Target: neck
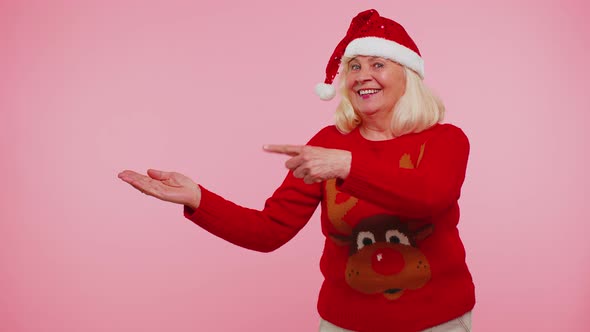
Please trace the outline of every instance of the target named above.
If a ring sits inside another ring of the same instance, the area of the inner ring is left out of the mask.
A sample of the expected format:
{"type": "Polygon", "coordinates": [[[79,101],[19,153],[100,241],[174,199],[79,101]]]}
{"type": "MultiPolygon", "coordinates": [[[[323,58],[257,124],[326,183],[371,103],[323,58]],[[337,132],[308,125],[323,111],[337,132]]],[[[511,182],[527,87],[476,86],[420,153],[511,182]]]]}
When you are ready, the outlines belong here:
{"type": "Polygon", "coordinates": [[[375,141],[387,140],[396,138],[391,129],[391,117],[382,117],[382,116],[377,119],[375,117],[377,114],[367,116],[363,117],[361,124],[359,129],[361,134],[365,139],[375,141]]]}

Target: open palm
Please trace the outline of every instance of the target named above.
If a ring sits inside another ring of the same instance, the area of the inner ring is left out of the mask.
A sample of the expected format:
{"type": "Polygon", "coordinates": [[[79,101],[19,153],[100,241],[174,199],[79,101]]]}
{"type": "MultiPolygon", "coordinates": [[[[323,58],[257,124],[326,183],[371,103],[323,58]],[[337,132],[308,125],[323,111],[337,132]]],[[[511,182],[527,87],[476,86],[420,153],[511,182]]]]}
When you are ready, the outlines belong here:
{"type": "Polygon", "coordinates": [[[147,172],[147,176],[130,170],[126,170],[120,173],[118,177],[143,193],[165,201],[186,205],[194,209],[198,208],[201,194],[199,186],[188,177],[180,173],[174,172],[166,172],[158,170],[150,169],[147,172]]]}

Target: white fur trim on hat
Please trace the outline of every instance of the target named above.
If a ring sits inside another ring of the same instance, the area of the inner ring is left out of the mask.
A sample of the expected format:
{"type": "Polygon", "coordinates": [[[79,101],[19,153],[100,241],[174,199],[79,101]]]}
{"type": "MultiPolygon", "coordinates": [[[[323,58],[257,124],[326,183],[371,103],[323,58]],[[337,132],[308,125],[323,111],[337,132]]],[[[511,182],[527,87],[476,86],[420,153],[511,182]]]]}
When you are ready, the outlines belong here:
{"type": "Polygon", "coordinates": [[[335,88],[331,85],[324,83],[320,83],[316,85],[315,90],[316,95],[317,95],[323,100],[327,101],[333,99],[336,93],[335,88]]]}
{"type": "Polygon", "coordinates": [[[372,56],[376,56],[389,59],[399,63],[415,71],[424,79],[424,63],[422,58],[417,53],[402,45],[386,39],[377,37],[362,37],[351,41],[346,48],[344,55],[346,57],[351,57],[359,55],[372,56]]]}

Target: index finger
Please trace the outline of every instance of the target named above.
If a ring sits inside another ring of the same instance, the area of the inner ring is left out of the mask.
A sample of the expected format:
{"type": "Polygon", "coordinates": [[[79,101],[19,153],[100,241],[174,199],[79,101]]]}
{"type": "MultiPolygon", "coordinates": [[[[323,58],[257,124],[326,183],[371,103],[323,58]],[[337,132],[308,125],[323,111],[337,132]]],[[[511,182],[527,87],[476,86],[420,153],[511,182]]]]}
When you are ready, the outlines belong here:
{"type": "Polygon", "coordinates": [[[268,152],[277,153],[283,154],[291,156],[296,156],[300,154],[303,148],[303,146],[299,145],[265,145],[264,144],[263,149],[268,152]]]}

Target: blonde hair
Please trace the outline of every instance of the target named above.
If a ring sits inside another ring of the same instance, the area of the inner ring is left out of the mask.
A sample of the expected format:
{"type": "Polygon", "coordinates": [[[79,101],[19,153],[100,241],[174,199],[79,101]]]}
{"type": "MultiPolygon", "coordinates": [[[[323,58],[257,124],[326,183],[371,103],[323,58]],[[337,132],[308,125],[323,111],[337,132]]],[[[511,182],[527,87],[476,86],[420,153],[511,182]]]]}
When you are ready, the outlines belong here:
{"type": "MultiPolygon", "coordinates": [[[[424,83],[418,74],[407,67],[403,66],[405,73],[406,81],[405,92],[394,106],[391,127],[393,133],[395,137],[410,133],[417,133],[429,128],[435,124],[442,121],[444,117],[445,108],[442,102],[424,83]]],[[[335,125],[342,133],[348,133],[362,123],[362,118],[354,110],[348,97],[345,85],[346,77],[348,73],[347,65],[343,65],[341,77],[340,78],[341,100],[335,112],[335,125]]],[[[346,64],[349,62],[343,59],[342,63],[346,64]]]]}

